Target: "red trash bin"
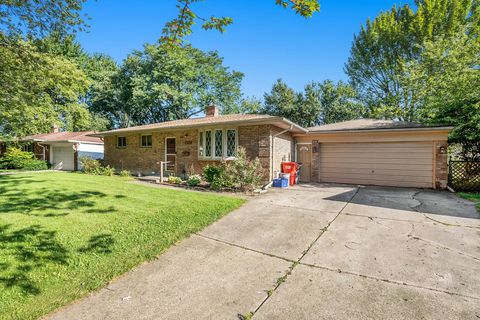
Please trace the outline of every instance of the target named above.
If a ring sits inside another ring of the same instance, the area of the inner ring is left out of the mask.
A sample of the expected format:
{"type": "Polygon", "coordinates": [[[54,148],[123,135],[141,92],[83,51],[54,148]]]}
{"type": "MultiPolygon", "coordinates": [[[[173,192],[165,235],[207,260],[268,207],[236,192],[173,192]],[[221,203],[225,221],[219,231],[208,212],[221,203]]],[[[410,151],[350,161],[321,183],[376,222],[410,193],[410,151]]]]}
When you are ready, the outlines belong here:
{"type": "Polygon", "coordinates": [[[298,167],[298,163],[294,162],[282,162],[281,165],[282,173],[289,173],[290,175],[290,185],[294,185],[296,181],[296,175],[298,167]]]}

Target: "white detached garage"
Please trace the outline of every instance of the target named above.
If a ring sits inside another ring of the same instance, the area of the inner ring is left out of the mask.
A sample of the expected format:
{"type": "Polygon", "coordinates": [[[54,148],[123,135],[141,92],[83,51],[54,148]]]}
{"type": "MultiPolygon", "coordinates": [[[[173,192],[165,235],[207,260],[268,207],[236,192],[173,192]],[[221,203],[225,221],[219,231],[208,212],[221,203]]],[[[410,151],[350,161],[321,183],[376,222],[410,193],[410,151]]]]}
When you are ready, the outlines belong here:
{"type": "Polygon", "coordinates": [[[447,137],[452,127],[426,127],[414,123],[382,120],[362,119],[309,128],[309,133],[297,137],[297,161],[304,163],[304,168],[301,172],[300,180],[306,182],[321,182],[389,186],[431,188],[445,188],[447,181],[447,137]]]}

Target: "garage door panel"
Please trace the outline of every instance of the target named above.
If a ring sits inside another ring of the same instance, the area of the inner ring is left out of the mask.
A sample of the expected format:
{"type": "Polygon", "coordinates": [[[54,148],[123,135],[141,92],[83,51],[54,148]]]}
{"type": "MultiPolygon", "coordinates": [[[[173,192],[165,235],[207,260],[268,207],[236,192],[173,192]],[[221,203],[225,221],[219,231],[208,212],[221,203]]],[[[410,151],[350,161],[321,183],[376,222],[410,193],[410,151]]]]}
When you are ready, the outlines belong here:
{"type": "Polygon", "coordinates": [[[70,147],[58,147],[56,146],[52,148],[53,150],[53,158],[54,168],[58,170],[74,170],[74,153],[72,148],[70,147]]]}
{"type": "Polygon", "coordinates": [[[349,184],[368,185],[389,186],[406,187],[429,188],[433,187],[431,182],[426,183],[407,181],[397,181],[393,185],[391,180],[377,180],[369,179],[371,180],[361,179],[351,179],[347,177],[339,178],[331,181],[327,180],[322,180],[322,182],[341,183],[349,184]]]}
{"type": "Polygon", "coordinates": [[[402,176],[415,176],[426,177],[431,178],[431,173],[427,170],[400,170],[384,169],[362,168],[325,168],[322,172],[323,176],[326,176],[330,174],[348,174],[377,175],[402,176]]]}
{"type": "MultiPolygon", "coordinates": [[[[391,164],[383,163],[323,163],[322,168],[324,172],[329,171],[336,172],[330,169],[341,171],[339,172],[349,169],[359,169],[382,170],[391,170],[392,166],[391,164]]],[[[431,163],[422,165],[418,164],[396,164],[395,167],[397,170],[420,171],[427,171],[431,169],[431,163]]]]}
{"type": "Polygon", "coordinates": [[[410,164],[414,165],[418,164],[427,165],[431,165],[433,160],[431,159],[419,159],[403,158],[389,159],[367,158],[362,159],[356,158],[345,158],[347,157],[339,158],[329,158],[323,159],[323,156],[321,160],[321,165],[325,163],[326,164],[333,164],[337,163],[350,164],[354,164],[359,163],[359,160],[368,161],[367,163],[372,164],[410,164]]]}
{"type": "Polygon", "coordinates": [[[323,173],[321,176],[323,180],[334,180],[338,178],[342,178],[347,177],[351,179],[362,180],[380,180],[401,181],[422,182],[431,182],[430,177],[420,176],[404,175],[382,174],[371,174],[365,173],[367,174],[354,173],[348,175],[335,173],[323,173]]]}
{"type": "Polygon", "coordinates": [[[322,154],[322,159],[334,158],[336,159],[345,157],[357,159],[369,159],[373,158],[380,159],[428,159],[432,160],[432,155],[424,153],[410,153],[407,151],[401,153],[397,153],[369,152],[365,151],[366,152],[357,152],[353,153],[345,152],[328,153],[322,154]]]}
{"type": "Polygon", "coordinates": [[[330,143],[321,145],[319,154],[320,160],[320,182],[330,182],[395,186],[418,187],[432,187],[433,179],[433,145],[429,142],[411,142],[407,143],[330,143]]]}

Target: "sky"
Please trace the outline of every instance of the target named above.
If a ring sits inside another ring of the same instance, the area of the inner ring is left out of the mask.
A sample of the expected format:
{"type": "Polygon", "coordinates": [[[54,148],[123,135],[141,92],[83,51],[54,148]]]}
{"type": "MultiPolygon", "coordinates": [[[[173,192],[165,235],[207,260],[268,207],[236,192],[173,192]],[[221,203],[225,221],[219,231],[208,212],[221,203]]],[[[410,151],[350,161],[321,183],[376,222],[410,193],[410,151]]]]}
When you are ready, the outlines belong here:
{"type": "MultiPolygon", "coordinates": [[[[344,66],[348,58],[353,37],[368,18],[373,19],[378,13],[388,10],[395,5],[412,4],[413,0],[320,0],[321,11],[308,20],[296,14],[291,10],[275,5],[275,0],[206,0],[193,5],[193,10],[201,16],[208,17],[212,15],[232,17],[234,21],[223,35],[216,31],[205,31],[197,26],[188,40],[195,47],[206,51],[215,50],[224,58],[224,65],[245,75],[242,86],[245,96],[261,98],[265,92],[270,90],[273,83],[280,77],[295,90],[301,90],[306,83],[313,81],[334,80],[349,80],[344,72],[344,66]]],[[[84,7],[84,13],[89,15],[89,33],[80,33],[77,38],[89,53],[99,52],[108,54],[120,63],[134,50],[141,50],[144,43],[155,43],[160,38],[163,25],[177,15],[176,0],[88,0],[84,7]]]]}

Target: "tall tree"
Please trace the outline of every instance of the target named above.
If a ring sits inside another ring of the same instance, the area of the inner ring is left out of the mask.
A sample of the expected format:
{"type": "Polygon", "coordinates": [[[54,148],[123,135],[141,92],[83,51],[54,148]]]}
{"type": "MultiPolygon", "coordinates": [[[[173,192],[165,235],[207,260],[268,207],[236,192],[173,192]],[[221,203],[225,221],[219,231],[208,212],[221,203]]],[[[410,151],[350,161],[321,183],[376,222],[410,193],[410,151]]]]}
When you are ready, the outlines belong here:
{"type": "Polygon", "coordinates": [[[322,83],[312,82],[305,85],[303,92],[296,92],[280,79],[272,86],[271,92],[264,94],[264,105],[258,110],[261,113],[285,117],[303,126],[308,127],[316,125],[361,118],[365,115],[365,110],[364,105],[357,100],[357,93],[351,86],[340,81],[336,84],[328,79],[322,83]]]}
{"type": "Polygon", "coordinates": [[[358,92],[351,86],[341,81],[336,84],[330,80],[326,80],[318,85],[318,90],[320,94],[321,109],[320,114],[315,124],[326,124],[362,118],[368,115],[364,104],[358,100],[358,92]]]}
{"type": "Polygon", "coordinates": [[[2,80],[0,84],[0,129],[4,136],[16,137],[35,133],[48,132],[52,124],[60,124],[75,114],[81,114],[83,106],[79,104],[78,97],[86,92],[89,82],[83,71],[79,70],[76,64],[67,59],[62,57],[40,52],[31,43],[18,40],[14,46],[0,46],[0,73],[2,80]],[[23,55],[18,55],[18,50],[22,51],[23,55]]]}
{"type": "MultiPolygon", "coordinates": [[[[86,26],[85,22],[80,13],[85,0],[25,0],[21,1],[11,0],[2,0],[0,3],[0,35],[7,36],[21,36],[25,37],[40,38],[44,36],[55,32],[63,35],[71,33],[79,30],[83,30],[86,26]]],[[[9,40],[5,37],[0,40],[9,40]]]]}
{"type": "Polygon", "coordinates": [[[447,35],[425,43],[425,47],[419,59],[406,64],[406,76],[401,80],[406,91],[416,91],[418,105],[422,106],[420,115],[423,121],[427,123],[456,125],[450,136],[450,142],[461,144],[461,155],[464,159],[480,161],[480,89],[480,39],[469,37],[466,32],[461,31],[453,35],[447,35]]]}
{"type": "Polygon", "coordinates": [[[480,13],[478,0],[416,0],[417,11],[415,11],[407,5],[399,8],[395,7],[389,11],[382,13],[372,21],[368,20],[366,24],[355,37],[352,45],[350,57],[345,67],[345,71],[349,75],[351,82],[359,92],[363,101],[368,105],[373,116],[387,118],[395,118],[413,121],[418,119],[419,113],[416,102],[416,91],[405,91],[401,79],[404,75],[406,63],[420,58],[425,41],[431,41],[439,36],[452,35],[465,28],[472,37],[478,37],[480,13]]]}
{"type": "Polygon", "coordinates": [[[240,84],[244,74],[229,69],[223,65],[223,59],[215,52],[204,52],[191,46],[177,47],[170,47],[162,45],[145,45],[144,50],[135,52],[126,59],[118,75],[115,79],[115,85],[120,89],[117,93],[118,109],[110,110],[109,117],[116,126],[128,126],[188,118],[202,112],[204,107],[212,102],[222,107],[237,105],[240,101],[241,95],[240,84]]]}

